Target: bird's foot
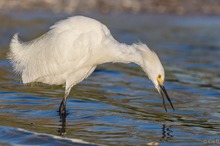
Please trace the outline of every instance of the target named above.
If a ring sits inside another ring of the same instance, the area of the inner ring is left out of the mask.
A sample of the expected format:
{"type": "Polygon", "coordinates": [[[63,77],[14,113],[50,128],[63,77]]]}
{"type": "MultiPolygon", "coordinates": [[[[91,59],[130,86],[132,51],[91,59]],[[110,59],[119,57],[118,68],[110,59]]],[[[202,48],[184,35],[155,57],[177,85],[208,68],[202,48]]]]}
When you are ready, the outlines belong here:
{"type": "Polygon", "coordinates": [[[63,109],[59,110],[60,117],[61,115],[62,117],[67,115],[66,110],[67,109],[63,109]]]}

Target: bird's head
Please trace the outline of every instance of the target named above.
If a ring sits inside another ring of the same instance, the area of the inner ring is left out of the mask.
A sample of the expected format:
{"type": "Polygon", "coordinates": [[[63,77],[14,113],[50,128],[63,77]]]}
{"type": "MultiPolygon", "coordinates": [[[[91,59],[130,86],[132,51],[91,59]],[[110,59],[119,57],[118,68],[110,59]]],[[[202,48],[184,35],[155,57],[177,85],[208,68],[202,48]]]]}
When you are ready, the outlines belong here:
{"type": "Polygon", "coordinates": [[[170,104],[173,110],[174,110],[174,108],[170,99],[164,86],[165,75],[163,66],[162,65],[158,57],[155,52],[151,51],[145,44],[139,44],[138,47],[138,51],[139,49],[141,53],[140,53],[142,57],[141,62],[140,64],[142,68],[149,78],[153,83],[155,87],[159,93],[162,97],[163,103],[163,105],[165,109],[166,112],[167,110],[165,104],[165,100],[164,98],[166,97],[170,104]]]}

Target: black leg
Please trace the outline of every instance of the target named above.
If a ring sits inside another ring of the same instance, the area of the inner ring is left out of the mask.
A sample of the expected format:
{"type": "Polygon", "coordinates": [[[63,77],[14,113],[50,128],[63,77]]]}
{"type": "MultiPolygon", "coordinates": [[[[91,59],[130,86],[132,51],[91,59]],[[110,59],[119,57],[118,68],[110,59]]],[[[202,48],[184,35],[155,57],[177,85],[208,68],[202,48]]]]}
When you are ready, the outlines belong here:
{"type": "Polygon", "coordinates": [[[59,111],[60,115],[66,115],[66,99],[65,96],[60,104],[59,111]]]}
{"type": "Polygon", "coordinates": [[[70,87],[66,87],[65,92],[64,98],[63,98],[61,103],[60,104],[59,111],[60,115],[65,116],[67,115],[66,108],[66,102],[67,96],[68,96],[72,86],[70,87]]]}

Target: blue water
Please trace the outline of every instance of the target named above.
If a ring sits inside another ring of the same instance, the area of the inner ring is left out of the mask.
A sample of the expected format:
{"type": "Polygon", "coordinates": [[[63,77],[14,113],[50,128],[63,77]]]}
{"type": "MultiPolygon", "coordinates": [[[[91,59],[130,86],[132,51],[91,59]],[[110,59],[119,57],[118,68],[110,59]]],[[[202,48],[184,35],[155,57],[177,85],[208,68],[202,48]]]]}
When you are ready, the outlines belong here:
{"type": "MultiPolygon", "coordinates": [[[[166,80],[165,85],[175,107],[173,112],[167,103],[168,113],[164,111],[161,98],[142,70],[137,65],[131,64],[105,64],[98,67],[97,69],[89,78],[73,88],[68,98],[67,109],[69,114],[66,119],[60,119],[57,111],[61,100],[63,96],[64,88],[61,86],[50,86],[39,84],[23,85],[19,76],[13,73],[12,67],[6,58],[10,40],[14,33],[18,32],[22,40],[30,40],[46,32],[51,25],[58,20],[69,16],[62,14],[43,13],[2,13],[0,24],[0,93],[1,97],[0,104],[0,122],[2,134],[0,134],[0,144],[16,145],[16,144],[65,145],[72,145],[77,143],[64,139],[67,138],[71,139],[74,138],[96,144],[113,145],[145,145],[153,142],[160,145],[216,145],[220,144],[220,63],[219,59],[220,53],[220,30],[219,32],[220,21],[220,17],[202,17],[196,16],[192,17],[186,16],[142,15],[120,14],[103,15],[91,14],[88,16],[98,19],[109,27],[114,37],[121,42],[129,44],[140,41],[145,43],[158,54],[166,71],[166,80]],[[60,138],[50,136],[53,135],[60,137],[60,138]],[[26,130],[22,132],[19,128],[26,130]]],[[[77,144],[84,145],[79,142],[77,144]]]]}

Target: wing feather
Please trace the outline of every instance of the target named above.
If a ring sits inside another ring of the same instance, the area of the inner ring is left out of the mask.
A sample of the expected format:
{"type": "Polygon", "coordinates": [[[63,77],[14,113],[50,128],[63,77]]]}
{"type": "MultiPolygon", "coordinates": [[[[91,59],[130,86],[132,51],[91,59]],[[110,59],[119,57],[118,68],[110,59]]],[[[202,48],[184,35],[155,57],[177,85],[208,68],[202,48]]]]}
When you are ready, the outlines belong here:
{"type": "Polygon", "coordinates": [[[12,63],[14,67],[15,71],[21,74],[23,83],[27,83],[37,81],[50,84],[63,84],[67,79],[69,74],[71,74],[78,69],[86,67],[86,63],[90,63],[89,58],[92,53],[92,50],[97,47],[102,39],[103,33],[108,33],[108,31],[102,24],[95,20],[79,16],[63,20],[57,23],[46,33],[40,37],[32,41],[28,42],[22,42],[18,39],[18,35],[15,34],[10,44],[10,51],[8,56],[12,63]],[[88,28],[88,23],[90,25],[88,28]]]}

